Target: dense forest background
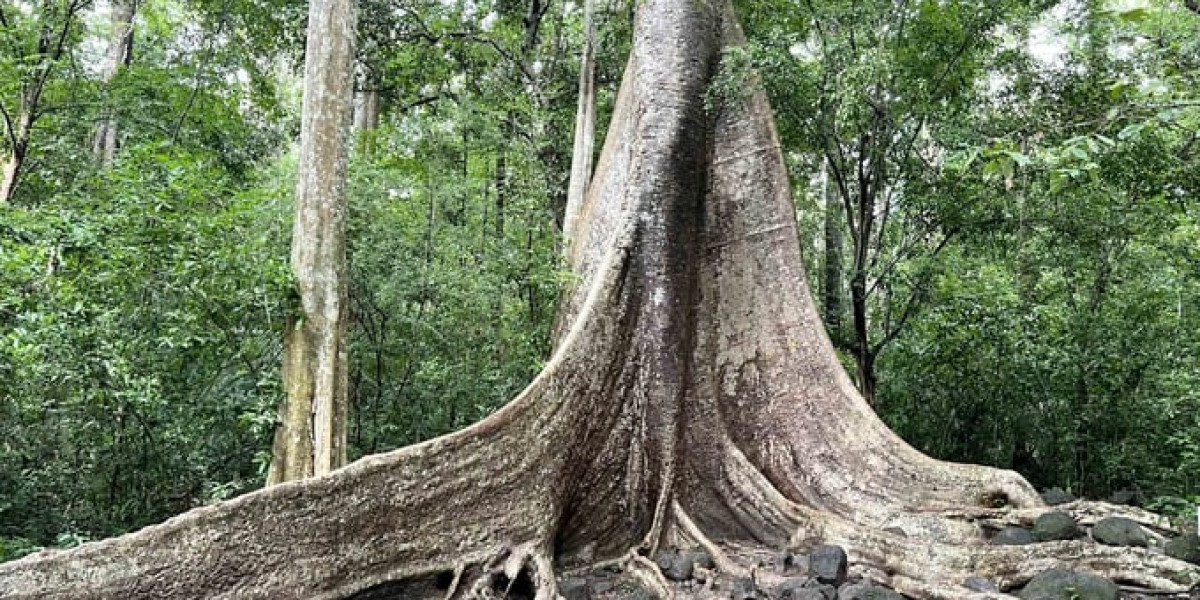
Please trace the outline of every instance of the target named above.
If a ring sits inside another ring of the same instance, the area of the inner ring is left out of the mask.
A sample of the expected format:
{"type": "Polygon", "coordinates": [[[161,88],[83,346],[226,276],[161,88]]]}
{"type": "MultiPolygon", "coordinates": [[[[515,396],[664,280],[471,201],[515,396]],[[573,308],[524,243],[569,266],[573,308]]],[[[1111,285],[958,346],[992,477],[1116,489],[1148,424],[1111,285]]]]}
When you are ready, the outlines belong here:
{"type": "MultiPolygon", "coordinates": [[[[1200,494],[1200,13],[1190,1],[760,0],[739,6],[752,44],[726,57],[712,97],[735,98],[747,77],[761,76],[769,91],[790,166],[807,270],[831,336],[857,382],[885,419],[916,447],[943,458],[1016,468],[1037,484],[1098,498],[1123,490],[1154,509],[1183,514],[1200,494]]],[[[262,486],[281,393],[279,368],[283,329],[296,305],[287,262],[306,5],[287,0],[0,0],[0,151],[8,194],[0,204],[0,559],[123,532],[262,486]]],[[[523,388],[547,358],[559,290],[571,281],[559,260],[578,81],[582,6],[545,0],[360,1],[354,150],[350,168],[351,458],[400,447],[462,427],[493,411],[523,388]]],[[[601,137],[627,53],[632,2],[598,2],[598,122],[601,137]]]]}

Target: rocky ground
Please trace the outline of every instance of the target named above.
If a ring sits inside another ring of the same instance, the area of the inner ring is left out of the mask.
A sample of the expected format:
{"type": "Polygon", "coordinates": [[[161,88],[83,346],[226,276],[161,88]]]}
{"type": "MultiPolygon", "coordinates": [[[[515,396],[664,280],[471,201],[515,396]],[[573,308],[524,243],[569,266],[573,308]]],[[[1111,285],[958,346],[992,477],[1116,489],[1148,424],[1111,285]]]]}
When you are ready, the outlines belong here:
{"type": "MultiPolygon", "coordinates": [[[[730,577],[717,570],[709,553],[701,548],[670,548],[662,550],[653,559],[670,589],[681,597],[698,600],[903,600],[906,596],[874,580],[871,573],[858,572],[842,547],[828,545],[816,547],[808,554],[781,553],[756,557],[758,567],[747,577],[730,577]]],[[[1142,547],[1200,565],[1200,538],[1194,528],[1173,538],[1148,529],[1125,517],[1111,517],[1099,520],[1089,527],[1082,526],[1065,512],[1050,512],[1039,517],[1031,528],[1007,527],[994,532],[989,543],[1000,545],[1024,545],[1069,540],[1083,540],[1115,546],[1142,547]]],[[[1066,564],[1041,573],[1019,588],[1001,589],[993,582],[975,576],[962,581],[964,595],[977,592],[1013,595],[1023,600],[1153,600],[1176,599],[1200,600],[1200,587],[1187,595],[1166,595],[1122,585],[1088,572],[1076,570],[1066,564]]],[[[627,573],[614,566],[573,574],[559,579],[559,593],[566,600],[654,600],[655,596],[627,573]]],[[[1050,506],[1072,502],[1075,498],[1056,488],[1042,494],[1050,506]]]]}

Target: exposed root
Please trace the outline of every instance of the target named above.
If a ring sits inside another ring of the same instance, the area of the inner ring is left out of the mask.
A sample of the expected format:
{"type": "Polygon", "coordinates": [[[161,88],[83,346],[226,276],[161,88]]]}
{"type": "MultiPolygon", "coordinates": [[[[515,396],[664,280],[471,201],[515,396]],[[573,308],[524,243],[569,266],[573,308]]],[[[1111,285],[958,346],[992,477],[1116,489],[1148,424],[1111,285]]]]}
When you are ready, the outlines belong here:
{"type": "Polygon", "coordinates": [[[444,600],[451,600],[454,596],[462,579],[463,574],[466,569],[466,565],[463,563],[459,563],[455,568],[453,572],[453,576],[444,596],[444,600]]]}
{"type": "Polygon", "coordinates": [[[1061,511],[1070,515],[1081,525],[1090,526],[1107,517],[1126,517],[1160,536],[1176,533],[1168,520],[1164,517],[1136,507],[1117,505],[1102,502],[1081,500],[1057,506],[1025,509],[970,507],[939,511],[935,514],[949,519],[974,522],[991,529],[998,529],[1009,526],[1031,526],[1039,516],[1049,512],[1061,511]]]}
{"type": "Polygon", "coordinates": [[[630,552],[625,563],[625,569],[656,597],[662,600],[675,600],[675,595],[673,589],[656,564],[647,558],[635,552],[630,552]]]}
{"type": "Polygon", "coordinates": [[[693,542],[703,548],[712,558],[715,566],[718,571],[737,577],[749,576],[750,571],[731,559],[728,554],[708,538],[693,521],[677,502],[673,502],[673,511],[676,523],[684,535],[693,542]]]}
{"type": "MultiPolygon", "coordinates": [[[[483,571],[476,579],[464,596],[468,598],[479,598],[508,597],[517,586],[530,586],[534,594],[533,600],[555,600],[558,596],[551,552],[545,542],[531,542],[512,549],[506,549],[498,553],[484,565],[483,571]]],[[[457,581],[452,584],[447,598],[452,597],[457,581]]],[[[460,567],[456,571],[455,580],[460,577],[460,567]]]]}

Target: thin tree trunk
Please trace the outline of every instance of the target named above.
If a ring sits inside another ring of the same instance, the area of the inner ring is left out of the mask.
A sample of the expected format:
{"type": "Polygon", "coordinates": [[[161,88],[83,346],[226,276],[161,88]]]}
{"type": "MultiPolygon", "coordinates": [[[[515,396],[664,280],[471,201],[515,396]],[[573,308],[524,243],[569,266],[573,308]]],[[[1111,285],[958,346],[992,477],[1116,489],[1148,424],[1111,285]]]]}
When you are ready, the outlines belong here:
{"type": "Polygon", "coordinates": [[[843,209],[841,197],[830,183],[827,163],[822,169],[822,193],[824,205],[824,275],[822,283],[823,312],[826,326],[832,339],[836,345],[842,342],[842,314],[844,310],[843,301],[843,220],[840,216],[843,209]]]}
{"type": "Polygon", "coordinates": [[[282,406],[268,476],[268,484],[322,475],[342,466],[346,459],[347,367],[346,331],[348,310],[345,232],[346,205],[345,200],[346,168],[352,112],[355,6],[353,0],[311,0],[306,53],[305,86],[291,263],[300,300],[299,313],[291,317],[285,337],[283,376],[287,398],[282,406]]]}
{"type": "Polygon", "coordinates": [[[595,138],[595,46],[594,0],[584,0],[584,37],[581,58],[577,111],[575,123],[573,151],[566,207],[564,212],[563,223],[564,253],[569,251],[571,236],[591,178],[595,138]]]}
{"type": "MultiPolygon", "coordinates": [[[[111,35],[108,49],[101,72],[102,82],[109,88],[122,67],[130,64],[132,60],[134,18],[136,13],[136,2],[132,0],[114,0],[111,7],[111,35]]],[[[117,146],[118,123],[111,100],[104,109],[104,115],[93,137],[93,155],[101,164],[111,165],[114,159],[117,146]]]]}
{"type": "Polygon", "coordinates": [[[36,83],[24,94],[20,112],[9,133],[11,146],[10,153],[3,165],[0,182],[0,202],[7,202],[11,200],[15,191],[24,162],[27,156],[34,119],[34,115],[41,93],[41,83],[36,83]]]}

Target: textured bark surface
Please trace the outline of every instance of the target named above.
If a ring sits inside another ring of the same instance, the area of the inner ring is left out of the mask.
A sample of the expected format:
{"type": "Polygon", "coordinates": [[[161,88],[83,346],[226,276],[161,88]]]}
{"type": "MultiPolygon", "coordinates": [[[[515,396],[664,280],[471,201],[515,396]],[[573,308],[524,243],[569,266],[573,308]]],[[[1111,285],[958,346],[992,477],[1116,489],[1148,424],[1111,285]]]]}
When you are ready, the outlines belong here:
{"type": "MultiPolygon", "coordinates": [[[[580,279],[563,303],[567,332],[543,372],[514,401],[489,418],[453,435],[363,460],[314,480],[284,484],[187,514],[128,536],[0,565],[0,598],[497,598],[521,581],[537,600],[556,597],[555,574],[604,563],[621,567],[660,596],[712,595],[712,591],[669,585],[645,557],[664,544],[700,544],[712,552],[719,570],[730,576],[750,573],[765,553],[835,542],[848,548],[855,570],[920,598],[983,598],[960,585],[968,575],[987,577],[1006,590],[1059,561],[1160,591],[1181,592],[1199,577],[1190,565],[1142,550],[1060,542],[1017,547],[983,545],[982,528],[1030,520],[1045,509],[1032,488],[1014,472],[930,460],[893,435],[859,397],[832,351],[805,282],[785,169],[765,96],[756,90],[746,101],[705,111],[703,99],[724,47],[743,42],[727,3],[648,0],[639,4],[633,50],[595,178],[581,208],[570,260],[580,279]]],[[[1082,503],[1068,509],[1090,519],[1113,508],[1082,503]]]]}
{"type": "Polygon", "coordinates": [[[290,319],[285,337],[283,363],[283,383],[287,396],[280,413],[267,485],[325,474],[345,464],[346,456],[347,365],[346,324],[348,306],[345,231],[345,185],[352,113],[355,9],[354,0],[310,0],[305,67],[305,81],[291,263],[300,302],[300,314],[290,319]]]}

